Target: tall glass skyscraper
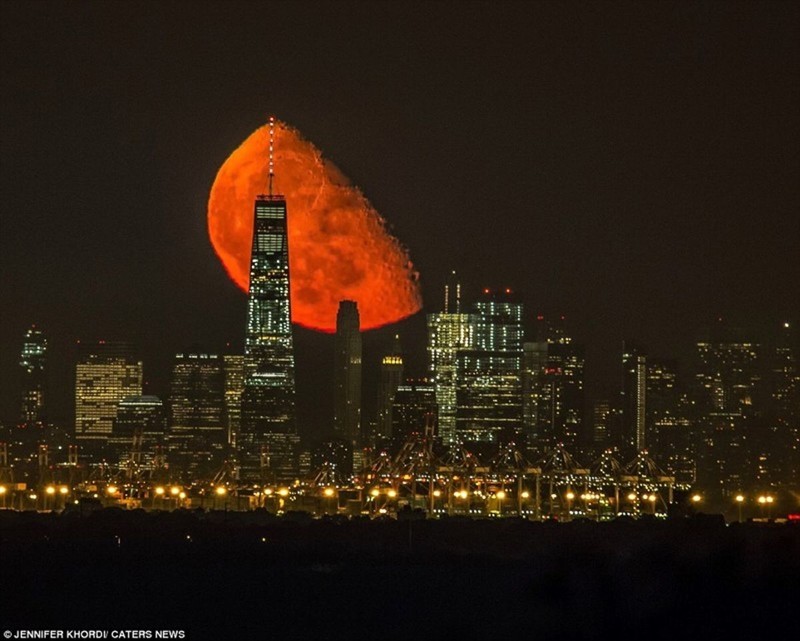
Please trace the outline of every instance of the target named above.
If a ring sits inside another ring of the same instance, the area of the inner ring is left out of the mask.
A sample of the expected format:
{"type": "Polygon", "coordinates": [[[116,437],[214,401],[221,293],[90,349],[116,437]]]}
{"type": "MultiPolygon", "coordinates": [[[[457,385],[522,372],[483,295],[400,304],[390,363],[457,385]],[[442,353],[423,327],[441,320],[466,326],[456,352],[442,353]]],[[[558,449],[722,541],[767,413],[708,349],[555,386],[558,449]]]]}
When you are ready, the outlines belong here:
{"type": "Polygon", "coordinates": [[[244,382],[240,434],[237,444],[240,456],[241,473],[245,479],[260,479],[266,475],[276,478],[287,478],[293,475],[294,446],[298,443],[295,434],[295,377],[290,307],[289,264],[287,229],[287,207],[284,195],[258,195],[255,204],[244,365],[244,382]]]}
{"type": "Polygon", "coordinates": [[[459,440],[470,441],[497,442],[504,439],[517,438],[521,435],[523,423],[522,380],[523,340],[522,317],[523,305],[514,299],[509,289],[496,295],[486,291],[483,299],[476,302],[473,307],[476,320],[474,349],[460,351],[457,358],[457,388],[456,433],[459,440]]]}

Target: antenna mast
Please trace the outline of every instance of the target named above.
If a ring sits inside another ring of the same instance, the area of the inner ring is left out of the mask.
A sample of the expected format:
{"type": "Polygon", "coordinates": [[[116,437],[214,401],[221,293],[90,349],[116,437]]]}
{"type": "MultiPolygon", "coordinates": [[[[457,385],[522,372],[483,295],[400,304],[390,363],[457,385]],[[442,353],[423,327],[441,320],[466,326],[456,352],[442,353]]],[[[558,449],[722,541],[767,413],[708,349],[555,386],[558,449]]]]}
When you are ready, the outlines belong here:
{"type": "Polygon", "coordinates": [[[269,121],[269,160],[268,169],[269,175],[268,192],[269,196],[273,196],[274,159],[273,153],[274,145],[274,127],[275,121],[274,116],[270,116],[269,121]]]}

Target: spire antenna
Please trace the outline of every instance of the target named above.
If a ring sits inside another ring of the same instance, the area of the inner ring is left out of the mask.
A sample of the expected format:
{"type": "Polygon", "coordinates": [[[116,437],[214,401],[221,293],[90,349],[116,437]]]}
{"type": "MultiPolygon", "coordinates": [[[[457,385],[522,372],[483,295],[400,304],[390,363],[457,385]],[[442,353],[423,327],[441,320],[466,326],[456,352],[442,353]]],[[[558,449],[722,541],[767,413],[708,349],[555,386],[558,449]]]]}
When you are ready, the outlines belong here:
{"type": "Polygon", "coordinates": [[[268,190],[269,196],[273,196],[274,159],[273,150],[274,152],[274,130],[275,120],[274,116],[270,116],[269,121],[269,162],[268,167],[269,177],[268,190]]]}

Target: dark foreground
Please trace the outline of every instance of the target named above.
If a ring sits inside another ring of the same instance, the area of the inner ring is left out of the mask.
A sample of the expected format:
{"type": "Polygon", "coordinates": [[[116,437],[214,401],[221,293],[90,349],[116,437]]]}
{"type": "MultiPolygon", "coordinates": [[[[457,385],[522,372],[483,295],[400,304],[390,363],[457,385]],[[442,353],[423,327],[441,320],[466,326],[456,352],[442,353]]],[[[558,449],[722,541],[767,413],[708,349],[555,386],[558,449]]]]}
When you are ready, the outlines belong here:
{"type": "Polygon", "coordinates": [[[778,631],[778,638],[793,638],[800,595],[800,526],[753,524],[728,525],[709,517],[663,522],[541,524],[514,520],[310,521],[249,513],[152,513],[106,510],[85,516],[0,512],[0,561],[2,569],[1,630],[31,629],[80,630],[184,630],[188,639],[292,639],[296,638],[401,639],[597,639],[635,637],[653,639],[763,638],[778,631]]]}

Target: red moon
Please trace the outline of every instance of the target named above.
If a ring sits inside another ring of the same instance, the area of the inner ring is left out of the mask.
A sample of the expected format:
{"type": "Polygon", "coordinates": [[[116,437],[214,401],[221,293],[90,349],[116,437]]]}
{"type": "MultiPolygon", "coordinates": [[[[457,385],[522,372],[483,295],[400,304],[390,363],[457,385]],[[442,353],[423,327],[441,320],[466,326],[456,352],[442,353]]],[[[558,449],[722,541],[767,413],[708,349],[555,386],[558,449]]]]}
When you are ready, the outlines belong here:
{"type": "MultiPolygon", "coordinates": [[[[308,328],[328,332],[335,331],[336,314],[340,300],[357,301],[363,331],[398,321],[419,311],[421,299],[417,275],[406,251],[386,229],[385,222],[359,190],[351,185],[340,171],[294,129],[275,120],[274,167],[274,192],[285,195],[287,203],[292,321],[308,328]]],[[[255,196],[267,192],[269,133],[266,125],[254,132],[228,157],[219,170],[212,186],[208,204],[208,231],[214,249],[234,283],[244,291],[248,292],[254,204],[255,196]]]]}

